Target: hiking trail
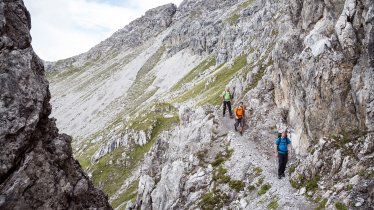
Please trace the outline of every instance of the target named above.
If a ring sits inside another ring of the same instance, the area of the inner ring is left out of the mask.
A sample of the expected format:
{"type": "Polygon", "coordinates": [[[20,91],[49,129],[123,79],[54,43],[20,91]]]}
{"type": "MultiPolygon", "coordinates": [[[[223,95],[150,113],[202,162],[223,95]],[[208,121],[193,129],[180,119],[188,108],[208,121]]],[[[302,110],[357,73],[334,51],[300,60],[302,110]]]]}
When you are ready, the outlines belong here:
{"type": "MultiPolygon", "coordinates": [[[[243,179],[248,174],[251,167],[259,167],[263,170],[259,177],[263,177],[263,184],[267,183],[271,185],[271,187],[268,192],[261,196],[256,195],[256,196],[241,202],[248,202],[246,209],[262,209],[266,208],[266,202],[264,200],[264,196],[268,196],[269,200],[278,198],[278,202],[280,209],[314,209],[315,204],[307,200],[303,195],[299,195],[296,189],[293,189],[289,181],[288,169],[290,161],[288,162],[286,170],[286,177],[279,180],[277,176],[278,163],[273,151],[273,147],[267,149],[270,151],[261,151],[260,145],[256,144],[254,140],[246,136],[245,130],[242,136],[234,130],[235,119],[231,119],[228,117],[220,117],[224,127],[228,132],[228,138],[230,143],[230,147],[234,150],[232,157],[226,162],[225,166],[227,169],[230,176],[236,179],[243,179]],[[272,153],[272,157],[268,155],[272,153]]],[[[261,186],[256,186],[257,190],[259,190],[261,186]]]]}

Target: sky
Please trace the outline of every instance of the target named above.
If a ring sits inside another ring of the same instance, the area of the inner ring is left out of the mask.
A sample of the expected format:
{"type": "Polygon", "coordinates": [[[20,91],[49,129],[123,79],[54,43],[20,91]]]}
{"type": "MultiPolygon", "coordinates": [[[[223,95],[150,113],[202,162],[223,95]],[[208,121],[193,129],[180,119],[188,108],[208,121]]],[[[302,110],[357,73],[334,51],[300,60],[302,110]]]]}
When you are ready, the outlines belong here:
{"type": "Polygon", "coordinates": [[[74,56],[87,51],[94,46],[109,37],[116,31],[122,28],[133,20],[142,16],[147,10],[169,3],[175,3],[178,7],[182,0],[24,0],[25,5],[31,14],[32,27],[31,31],[33,48],[40,58],[47,61],[54,61],[74,56]]]}

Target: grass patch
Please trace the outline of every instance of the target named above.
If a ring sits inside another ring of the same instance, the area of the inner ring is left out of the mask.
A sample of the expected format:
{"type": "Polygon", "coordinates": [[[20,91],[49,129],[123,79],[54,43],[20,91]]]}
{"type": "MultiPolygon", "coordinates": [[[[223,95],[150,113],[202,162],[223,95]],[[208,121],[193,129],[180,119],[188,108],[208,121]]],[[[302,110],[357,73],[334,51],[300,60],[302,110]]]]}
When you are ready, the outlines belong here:
{"type": "Polygon", "coordinates": [[[227,23],[232,26],[233,25],[235,25],[238,21],[240,17],[240,12],[245,9],[249,7],[254,1],[255,0],[250,0],[246,1],[239,5],[233,12],[226,20],[227,23]]]}
{"type": "Polygon", "coordinates": [[[300,189],[301,188],[304,181],[304,177],[303,176],[299,174],[295,179],[290,179],[290,183],[292,187],[296,189],[300,189]]]}
{"type": "Polygon", "coordinates": [[[219,154],[218,153],[214,162],[212,162],[212,166],[215,167],[216,167],[220,165],[226,161],[225,157],[224,157],[219,154]]]}
{"type": "Polygon", "coordinates": [[[275,210],[279,207],[278,200],[279,202],[279,198],[275,197],[274,197],[271,202],[267,205],[267,209],[270,210],[275,210]]]}
{"type": "Polygon", "coordinates": [[[241,10],[248,8],[251,4],[254,4],[252,3],[256,0],[248,0],[246,1],[241,4],[240,4],[238,8],[241,10]]]}
{"type": "Polygon", "coordinates": [[[131,201],[135,201],[135,200],[137,196],[137,191],[139,183],[139,180],[137,180],[135,181],[129,185],[128,189],[119,195],[119,197],[112,202],[112,207],[115,208],[116,208],[122,204],[131,200],[131,201]]]}
{"type": "Polygon", "coordinates": [[[294,180],[291,179],[290,182],[291,186],[296,189],[300,189],[300,187],[298,183],[294,180]]]}
{"type": "Polygon", "coordinates": [[[273,29],[271,33],[272,37],[277,37],[279,33],[280,32],[276,29],[273,29]]]}
{"type": "Polygon", "coordinates": [[[320,179],[320,178],[318,175],[314,177],[310,180],[307,180],[304,185],[307,191],[311,191],[315,192],[317,190],[318,186],[318,182],[320,179]]]}
{"type": "Polygon", "coordinates": [[[238,21],[240,17],[240,15],[236,13],[234,14],[232,14],[228,19],[227,17],[226,22],[230,25],[235,25],[238,21]]]}
{"type": "Polygon", "coordinates": [[[223,152],[217,153],[217,154],[214,161],[211,163],[213,167],[216,167],[222,165],[226,160],[230,159],[233,153],[233,150],[228,150],[230,149],[226,148],[225,152],[223,152]]]}
{"type": "Polygon", "coordinates": [[[82,73],[83,71],[83,69],[76,68],[76,67],[71,66],[61,71],[51,71],[46,73],[46,76],[49,81],[60,81],[65,80],[74,75],[80,72],[82,73]]]}
{"type": "Polygon", "coordinates": [[[126,98],[129,103],[131,103],[142,95],[147,88],[153,83],[156,77],[152,74],[150,73],[153,68],[157,65],[163,55],[165,51],[165,46],[161,46],[156,52],[156,53],[151,56],[145,63],[138,72],[135,80],[129,89],[126,98]]]}
{"type": "Polygon", "coordinates": [[[257,167],[253,170],[255,171],[255,175],[257,176],[261,175],[262,171],[263,171],[261,167],[257,167]]]}
{"type": "Polygon", "coordinates": [[[151,108],[151,112],[142,115],[136,118],[129,121],[128,124],[130,129],[147,131],[151,129],[159,123],[161,123],[157,121],[164,121],[162,120],[171,121],[174,123],[179,123],[179,118],[177,115],[177,109],[170,104],[164,103],[157,103],[151,108]],[[173,115],[175,116],[171,118],[165,118],[162,116],[167,113],[173,115]]]}
{"type": "MultiPolygon", "coordinates": [[[[89,87],[93,84],[97,84],[97,81],[102,81],[107,79],[118,71],[121,70],[120,66],[124,66],[127,64],[137,56],[137,52],[133,53],[131,53],[123,57],[120,61],[116,62],[105,68],[103,67],[99,69],[97,69],[93,72],[94,74],[85,80],[79,81],[79,85],[73,90],[77,92],[82,91],[89,87]]],[[[103,60],[101,61],[97,61],[94,63],[89,64],[86,68],[90,68],[95,67],[96,63],[100,63],[104,64],[109,60],[103,60]]]]}
{"type": "Polygon", "coordinates": [[[260,196],[266,193],[271,187],[272,186],[268,183],[263,185],[262,185],[258,193],[258,196],[260,196]]]}
{"type": "Polygon", "coordinates": [[[230,187],[238,192],[244,189],[245,185],[245,183],[243,181],[239,180],[231,180],[230,182],[229,180],[229,185],[230,187]]]}
{"type": "Polygon", "coordinates": [[[247,188],[247,190],[251,192],[257,189],[256,188],[254,185],[249,185],[247,188]]]}
{"type": "Polygon", "coordinates": [[[335,140],[334,145],[337,148],[341,148],[343,152],[344,155],[354,156],[353,150],[349,147],[346,146],[347,144],[351,142],[355,144],[355,142],[359,141],[360,138],[366,135],[367,135],[368,132],[364,130],[360,130],[359,128],[356,128],[349,131],[343,130],[337,134],[332,134],[328,136],[329,138],[335,140]]]}
{"type": "Polygon", "coordinates": [[[288,170],[288,171],[290,175],[295,172],[296,168],[296,165],[291,165],[289,169],[288,170]]]}
{"type": "Polygon", "coordinates": [[[171,88],[171,91],[175,91],[180,89],[184,84],[188,84],[189,83],[199,76],[199,74],[200,74],[211,67],[216,65],[216,61],[214,57],[209,57],[200,63],[199,65],[194,68],[185,76],[179,81],[171,88]]]}
{"type": "Polygon", "coordinates": [[[231,179],[230,177],[226,175],[227,171],[227,169],[225,169],[221,166],[219,166],[219,167],[213,170],[213,177],[212,179],[218,183],[228,183],[232,180],[231,179]]]}
{"type": "Polygon", "coordinates": [[[100,159],[93,167],[92,173],[93,175],[93,181],[96,186],[103,186],[103,191],[107,193],[111,197],[121,186],[121,184],[138,165],[143,158],[145,154],[149,151],[155,142],[159,134],[164,130],[170,127],[175,123],[179,122],[179,118],[177,116],[170,118],[165,118],[160,115],[155,115],[152,113],[152,117],[156,116],[154,124],[151,133],[151,138],[145,145],[141,146],[135,146],[130,150],[123,148],[117,148],[113,151],[100,159]],[[128,158],[124,159],[122,154],[126,153],[128,158]]]}
{"type": "Polygon", "coordinates": [[[235,75],[235,74],[247,64],[246,58],[246,54],[242,54],[235,59],[234,64],[230,67],[225,67],[221,68],[221,66],[217,67],[217,71],[208,78],[202,81],[197,84],[191,89],[186,92],[174,100],[174,102],[183,102],[189,99],[195,98],[199,96],[203,96],[203,99],[197,104],[199,105],[210,104],[217,105],[221,103],[221,94],[227,84],[235,75]],[[208,84],[208,80],[210,83],[208,84]]]}
{"type": "Polygon", "coordinates": [[[374,179],[374,170],[370,170],[369,173],[369,178],[374,179]]]}
{"type": "Polygon", "coordinates": [[[326,199],[322,199],[324,200],[321,200],[318,202],[318,206],[313,210],[321,210],[325,209],[325,207],[327,203],[328,200],[326,199]]]}
{"type": "Polygon", "coordinates": [[[335,208],[338,210],[348,210],[347,206],[342,203],[338,202],[335,203],[335,208]]]}
{"type": "Polygon", "coordinates": [[[227,205],[229,201],[229,196],[221,191],[219,190],[215,190],[212,192],[210,192],[203,195],[199,203],[199,205],[203,210],[207,210],[220,209],[225,205],[227,205]]]}
{"type": "Polygon", "coordinates": [[[202,150],[196,153],[197,158],[199,159],[200,163],[206,163],[205,158],[206,155],[208,151],[206,150],[208,149],[203,149],[205,150],[202,150]]]}
{"type": "Polygon", "coordinates": [[[81,155],[80,154],[78,158],[77,156],[77,159],[79,162],[83,170],[87,170],[88,168],[91,164],[91,158],[99,148],[99,144],[93,144],[95,145],[91,145],[84,149],[81,155]]]}
{"type": "Polygon", "coordinates": [[[305,179],[302,175],[299,174],[295,179],[290,179],[290,183],[292,187],[296,189],[301,189],[299,188],[305,187],[307,191],[315,192],[318,188],[318,182],[320,179],[320,177],[318,175],[313,177],[313,178],[309,180],[305,179]]]}
{"type": "Polygon", "coordinates": [[[352,191],[353,187],[353,185],[352,184],[348,184],[347,187],[347,191],[352,191]]]}
{"type": "Polygon", "coordinates": [[[213,76],[216,78],[213,82],[209,84],[208,88],[204,91],[204,94],[203,94],[205,98],[201,101],[200,101],[198,105],[202,105],[209,104],[217,105],[221,104],[222,100],[221,95],[224,90],[224,89],[229,82],[233,79],[237,72],[247,65],[247,55],[243,53],[235,59],[234,64],[230,67],[225,67],[221,70],[220,70],[213,76]]]}

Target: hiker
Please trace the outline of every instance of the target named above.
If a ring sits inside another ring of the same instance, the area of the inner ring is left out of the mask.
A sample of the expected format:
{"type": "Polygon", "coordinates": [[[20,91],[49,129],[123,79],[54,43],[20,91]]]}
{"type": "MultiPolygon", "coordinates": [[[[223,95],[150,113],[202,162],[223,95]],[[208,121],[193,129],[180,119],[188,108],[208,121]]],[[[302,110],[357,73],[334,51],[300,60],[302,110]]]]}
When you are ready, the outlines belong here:
{"type": "Polygon", "coordinates": [[[283,177],[285,177],[285,171],[287,162],[290,157],[291,159],[292,154],[292,150],[291,141],[287,136],[287,132],[285,131],[284,130],[281,134],[281,136],[276,139],[275,144],[275,148],[276,158],[278,158],[278,178],[280,179],[283,177]]]}
{"type": "Polygon", "coordinates": [[[228,108],[230,115],[231,119],[233,115],[232,112],[231,107],[231,103],[232,95],[228,87],[227,86],[225,90],[222,94],[223,104],[223,118],[225,115],[226,107],[228,108]]]}
{"type": "Polygon", "coordinates": [[[238,131],[238,129],[237,129],[240,124],[240,133],[242,136],[243,132],[244,123],[245,109],[243,103],[244,102],[240,102],[238,107],[236,107],[234,111],[235,115],[236,121],[234,125],[235,129],[235,131],[238,131]]]}

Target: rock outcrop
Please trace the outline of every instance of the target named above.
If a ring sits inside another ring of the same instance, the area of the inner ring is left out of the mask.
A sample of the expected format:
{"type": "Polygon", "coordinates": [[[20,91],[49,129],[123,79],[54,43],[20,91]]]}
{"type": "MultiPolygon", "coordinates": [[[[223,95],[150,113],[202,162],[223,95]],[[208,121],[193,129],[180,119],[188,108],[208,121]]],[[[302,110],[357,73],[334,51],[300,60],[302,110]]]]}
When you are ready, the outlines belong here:
{"type": "Polygon", "coordinates": [[[0,83],[1,87],[0,98],[0,120],[1,124],[0,131],[0,209],[111,209],[105,194],[96,189],[81,168],[79,163],[73,157],[71,145],[71,137],[58,133],[54,119],[48,119],[51,111],[50,98],[48,83],[45,78],[43,63],[34,52],[31,46],[31,37],[29,31],[31,27],[30,15],[21,0],[9,1],[0,1],[0,34],[1,38],[0,49],[0,83]]]}

